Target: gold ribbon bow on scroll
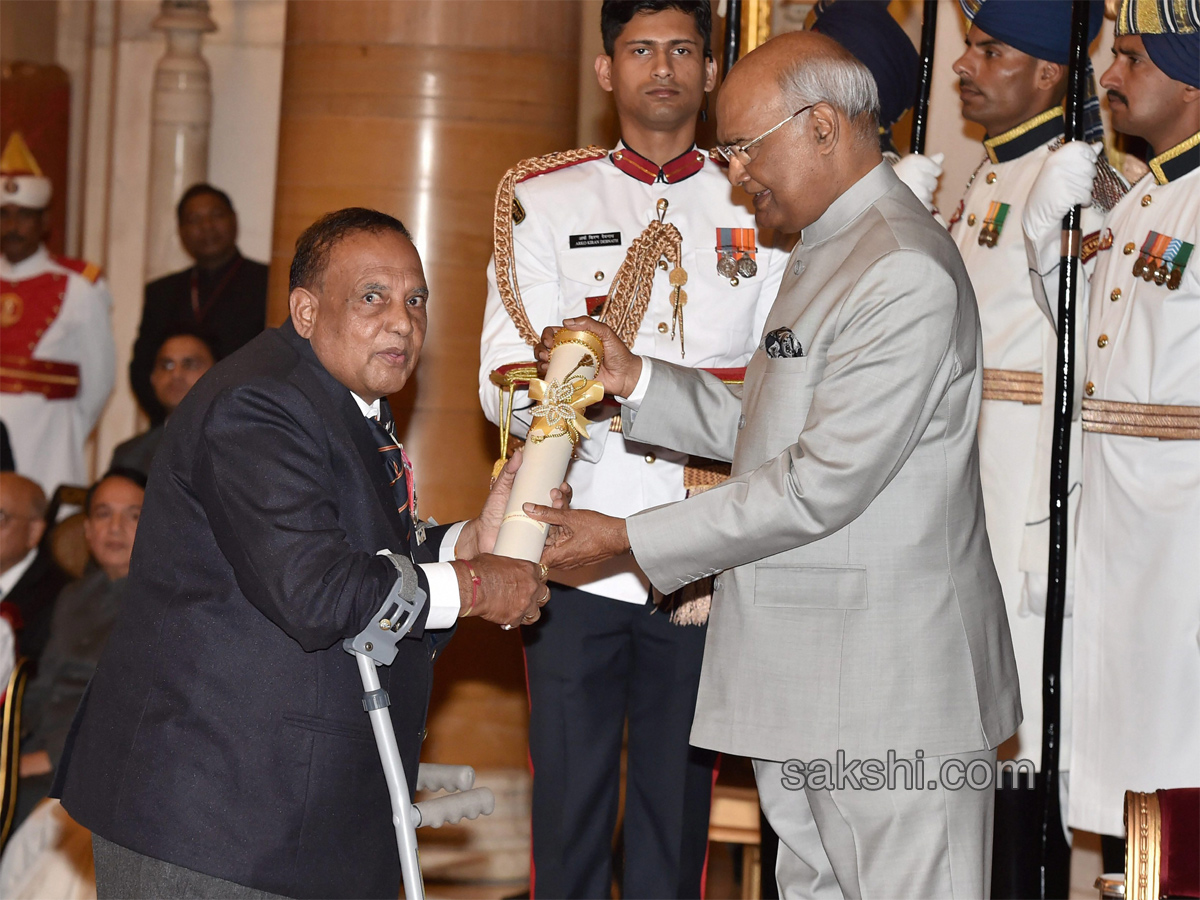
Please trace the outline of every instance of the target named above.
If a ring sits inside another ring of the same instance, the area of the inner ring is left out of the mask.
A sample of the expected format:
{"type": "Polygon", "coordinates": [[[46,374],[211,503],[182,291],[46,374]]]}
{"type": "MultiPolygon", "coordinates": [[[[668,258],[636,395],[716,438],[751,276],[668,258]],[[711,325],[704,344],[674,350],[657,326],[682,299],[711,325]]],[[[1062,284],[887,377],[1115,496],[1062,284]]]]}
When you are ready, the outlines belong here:
{"type": "Polygon", "coordinates": [[[530,378],[528,391],[530,398],[541,402],[530,411],[534,418],[528,433],[528,440],[536,444],[550,437],[568,436],[572,444],[588,436],[587,428],[580,413],[587,407],[603,399],[604,389],[600,382],[589,380],[581,375],[572,375],[561,381],[553,380],[548,383],[538,378],[530,378]]]}

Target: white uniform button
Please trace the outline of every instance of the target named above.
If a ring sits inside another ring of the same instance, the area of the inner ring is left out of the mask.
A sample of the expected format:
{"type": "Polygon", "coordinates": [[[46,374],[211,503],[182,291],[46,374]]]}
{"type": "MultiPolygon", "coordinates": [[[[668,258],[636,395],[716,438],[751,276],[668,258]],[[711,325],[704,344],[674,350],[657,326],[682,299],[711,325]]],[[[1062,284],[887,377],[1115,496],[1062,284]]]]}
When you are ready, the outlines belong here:
{"type": "Polygon", "coordinates": [[[721,582],[719,577],[714,577],[713,587],[714,591],[719,590],[721,586],[721,582]]]}
{"type": "Polygon", "coordinates": [[[743,429],[746,425],[746,417],[740,414],[738,422],[738,428],[739,430],[743,429]]]}
{"type": "Polygon", "coordinates": [[[802,274],[805,269],[805,265],[801,260],[796,260],[793,266],[793,272],[796,276],[802,274]]]}
{"type": "Polygon", "coordinates": [[[668,332],[669,328],[668,324],[665,322],[660,322],[657,326],[658,332],[664,334],[668,332]]]}
{"type": "Polygon", "coordinates": [[[656,455],[652,452],[645,454],[644,460],[648,464],[653,464],[656,460],[656,455]]]}

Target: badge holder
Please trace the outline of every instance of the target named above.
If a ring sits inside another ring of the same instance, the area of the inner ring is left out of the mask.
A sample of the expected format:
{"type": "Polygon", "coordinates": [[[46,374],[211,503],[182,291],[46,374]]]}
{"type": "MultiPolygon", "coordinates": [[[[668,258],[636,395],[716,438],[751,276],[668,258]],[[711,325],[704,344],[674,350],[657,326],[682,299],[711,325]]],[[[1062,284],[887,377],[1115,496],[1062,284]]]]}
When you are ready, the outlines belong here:
{"type": "Polygon", "coordinates": [[[475,773],[470,766],[420,765],[418,769],[417,790],[448,791],[448,795],[412,804],[388,706],[391,698],[381,686],[376,667],[391,664],[397,655],[397,645],[410,631],[428,600],[426,593],[419,588],[411,601],[401,596],[405,570],[394,555],[385,553],[400,574],[381,607],[366,628],[356,638],[343,640],[343,649],[356,658],[364,690],[362,704],[370,719],[388,787],[406,900],[425,900],[415,831],[416,827],[433,827],[490,814],[494,809],[495,797],[488,788],[472,788],[475,773]]]}

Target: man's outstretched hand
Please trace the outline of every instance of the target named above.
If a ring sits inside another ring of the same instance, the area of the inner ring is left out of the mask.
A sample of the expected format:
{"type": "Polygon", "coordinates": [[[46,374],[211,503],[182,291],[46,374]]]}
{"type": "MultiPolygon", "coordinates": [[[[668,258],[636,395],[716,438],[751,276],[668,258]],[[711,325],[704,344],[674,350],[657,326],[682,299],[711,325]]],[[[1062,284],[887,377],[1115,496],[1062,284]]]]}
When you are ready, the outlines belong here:
{"type": "MultiPolygon", "coordinates": [[[[455,557],[461,559],[471,559],[480,554],[492,552],[513,484],[522,460],[522,451],[518,448],[506,463],[493,484],[480,514],[477,518],[467,522],[460,533],[455,550],[455,557]]],[[[568,507],[572,496],[571,486],[565,482],[551,492],[551,501],[554,508],[568,507]]]]}
{"type": "MultiPolygon", "coordinates": [[[[591,332],[601,339],[604,349],[604,359],[596,377],[604,386],[606,393],[621,397],[628,397],[637,385],[642,369],[642,359],[631,352],[611,328],[589,317],[584,316],[564,320],[563,327],[571,330],[591,332]]],[[[551,325],[542,332],[542,343],[535,348],[538,365],[539,376],[545,376],[555,335],[561,328],[551,325]]]]}
{"type": "Polygon", "coordinates": [[[540,618],[541,607],[549,600],[550,590],[546,582],[546,567],[526,561],[487,554],[483,554],[469,560],[455,560],[453,564],[458,578],[462,616],[477,616],[508,628],[532,624],[540,618]],[[478,578],[478,585],[472,582],[471,572],[478,578]]]}
{"type": "Polygon", "coordinates": [[[522,508],[531,518],[548,523],[551,527],[542,557],[542,564],[550,568],[574,568],[600,562],[629,551],[630,547],[625,520],[589,510],[558,509],[527,503],[522,508]]]}

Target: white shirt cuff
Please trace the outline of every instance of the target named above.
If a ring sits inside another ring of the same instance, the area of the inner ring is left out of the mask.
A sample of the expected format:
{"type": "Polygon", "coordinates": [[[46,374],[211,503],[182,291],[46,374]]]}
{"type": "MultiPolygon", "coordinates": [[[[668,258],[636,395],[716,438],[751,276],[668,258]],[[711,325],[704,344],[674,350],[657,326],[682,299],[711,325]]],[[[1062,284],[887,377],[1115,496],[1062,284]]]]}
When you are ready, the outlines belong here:
{"type": "Polygon", "coordinates": [[[635,412],[640,408],[640,404],[646,394],[651,376],[652,363],[649,357],[641,356],[642,366],[640,375],[635,387],[627,398],[616,398],[623,406],[635,412]]]}
{"type": "Polygon", "coordinates": [[[451,628],[456,623],[461,611],[461,601],[456,571],[449,562],[418,564],[424,573],[429,584],[429,612],[426,624],[427,629],[437,630],[451,628]]]}
{"type": "Polygon", "coordinates": [[[439,550],[439,562],[443,563],[452,561],[456,559],[455,550],[457,541],[466,523],[465,519],[450,526],[444,534],[439,550]]]}

